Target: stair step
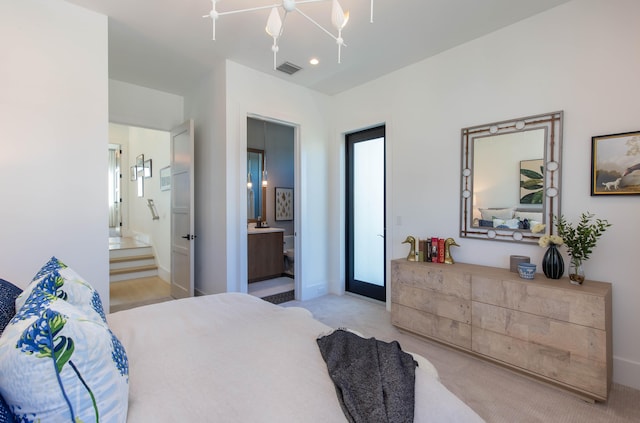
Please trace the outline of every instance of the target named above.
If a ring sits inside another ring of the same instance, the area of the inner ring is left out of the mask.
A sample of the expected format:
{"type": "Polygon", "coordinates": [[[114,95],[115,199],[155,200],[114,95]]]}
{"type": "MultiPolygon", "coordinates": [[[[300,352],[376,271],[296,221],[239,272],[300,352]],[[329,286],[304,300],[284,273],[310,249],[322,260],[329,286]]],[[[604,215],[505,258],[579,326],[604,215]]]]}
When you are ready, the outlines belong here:
{"type": "Polygon", "coordinates": [[[112,264],[115,263],[119,263],[132,261],[149,260],[153,260],[155,255],[151,254],[144,254],[142,255],[136,255],[128,256],[116,257],[110,258],[109,262],[112,264]]]}
{"type": "Polygon", "coordinates": [[[110,260],[122,258],[127,257],[145,255],[153,255],[153,250],[151,246],[144,247],[130,248],[117,249],[113,249],[109,251],[110,260]]]}
{"type": "Polygon", "coordinates": [[[128,268],[116,269],[111,269],[109,273],[111,275],[118,275],[123,274],[143,272],[150,271],[157,271],[157,266],[155,265],[144,265],[146,266],[126,267],[128,268]]]}

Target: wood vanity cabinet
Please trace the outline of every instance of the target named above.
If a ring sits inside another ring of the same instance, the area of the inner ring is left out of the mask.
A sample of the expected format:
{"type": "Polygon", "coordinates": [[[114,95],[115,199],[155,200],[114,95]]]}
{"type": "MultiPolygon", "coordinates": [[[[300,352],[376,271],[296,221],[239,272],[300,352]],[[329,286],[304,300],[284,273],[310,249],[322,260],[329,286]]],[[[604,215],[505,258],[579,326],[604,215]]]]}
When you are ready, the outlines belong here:
{"type": "Polygon", "coordinates": [[[269,232],[248,234],[248,282],[254,282],[281,276],[284,269],[283,242],[283,231],[269,232]]]}
{"type": "Polygon", "coordinates": [[[457,263],[453,265],[415,262],[400,259],[391,261],[391,322],[399,328],[437,341],[565,389],[585,398],[606,401],[611,383],[612,369],[612,333],[611,322],[612,288],[610,283],[589,281],[580,286],[570,284],[568,277],[553,281],[538,273],[532,281],[520,279],[518,274],[505,269],[457,263]]]}

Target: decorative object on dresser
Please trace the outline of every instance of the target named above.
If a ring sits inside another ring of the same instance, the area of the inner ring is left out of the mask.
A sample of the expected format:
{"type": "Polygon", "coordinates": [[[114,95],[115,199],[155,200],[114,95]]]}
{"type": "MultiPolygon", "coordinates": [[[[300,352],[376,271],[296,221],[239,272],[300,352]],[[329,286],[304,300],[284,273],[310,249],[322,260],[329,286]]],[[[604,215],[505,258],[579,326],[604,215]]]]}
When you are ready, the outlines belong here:
{"type": "Polygon", "coordinates": [[[412,263],[405,260],[393,260],[391,267],[391,323],[399,328],[439,342],[564,389],[586,399],[607,401],[612,375],[612,284],[604,282],[586,281],[580,286],[570,284],[567,277],[552,281],[544,279],[531,283],[522,279],[507,269],[459,263],[451,266],[440,266],[430,263],[412,263]]]}
{"type": "Polygon", "coordinates": [[[510,258],[510,271],[513,272],[518,273],[518,265],[521,263],[530,263],[530,257],[526,256],[518,255],[511,255],[510,258]]]}
{"type": "Polygon", "coordinates": [[[451,257],[450,248],[452,246],[459,246],[455,241],[453,238],[447,238],[444,243],[445,248],[444,255],[444,263],[447,264],[454,264],[454,261],[452,255],[451,257]]]}
{"type": "MultiPolygon", "coordinates": [[[[545,235],[540,238],[538,242],[540,246],[547,249],[543,257],[542,264],[543,271],[546,277],[552,279],[558,279],[562,277],[564,273],[564,261],[557,247],[563,244],[563,238],[557,235],[545,235]]],[[[540,224],[535,226],[531,231],[535,233],[544,231],[546,225],[540,224]]]]}
{"type": "Polygon", "coordinates": [[[410,246],[410,250],[408,254],[407,259],[409,261],[416,261],[416,252],[415,254],[416,248],[416,241],[414,237],[412,236],[407,236],[407,238],[402,242],[403,244],[408,243],[410,246]]]}
{"type": "Polygon", "coordinates": [[[533,280],[535,276],[536,270],[536,264],[528,263],[520,263],[518,266],[518,271],[520,278],[528,280],[533,280]]]}
{"type": "Polygon", "coordinates": [[[559,236],[563,239],[571,258],[570,265],[569,277],[572,283],[577,284],[582,284],[585,279],[584,271],[582,265],[589,257],[596,245],[597,241],[611,224],[606,219],[596,219],[592,223],[591,220],[595,215],[588,212],[581,214],[578,225],[574,228],[562,215],[554,220],[555,222],[559,236]]]}
{"type": "Polygon", "coordinates": [[[640,195],[640,131],[592,137],[591,195],[640,195]]]}

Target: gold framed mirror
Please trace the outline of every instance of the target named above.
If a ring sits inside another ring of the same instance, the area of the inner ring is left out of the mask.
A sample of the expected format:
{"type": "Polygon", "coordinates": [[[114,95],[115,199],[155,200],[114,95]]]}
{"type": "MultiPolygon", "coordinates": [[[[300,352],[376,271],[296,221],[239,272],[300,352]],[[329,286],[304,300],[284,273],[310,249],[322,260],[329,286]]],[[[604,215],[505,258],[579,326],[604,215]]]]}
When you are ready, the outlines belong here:
{"type": "Polygon", "coordinates": [[[563,111],[555,112],[464,128],[461,132],[462,149],[461,162],[461,196],[460,237],[527,243],[536,243],[541,235],[553,233],[553,216],[560,215],[561,191],[561,164],[563,111]],[[539,223],[546,224],[546,230],[541,233],[534,233],[530,230],[539,223]]]}

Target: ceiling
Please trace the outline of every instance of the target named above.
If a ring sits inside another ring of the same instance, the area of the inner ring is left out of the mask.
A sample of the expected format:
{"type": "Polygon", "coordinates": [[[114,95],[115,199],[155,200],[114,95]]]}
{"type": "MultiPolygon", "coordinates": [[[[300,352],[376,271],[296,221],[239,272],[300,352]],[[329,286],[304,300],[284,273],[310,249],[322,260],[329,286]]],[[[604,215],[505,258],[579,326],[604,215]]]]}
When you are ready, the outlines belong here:
{"type": "MultiPolygon", "coordinates": [[[[212,23],[210,18],[202,18],[211,11],[212,0],[65,0],[72,3],[109,16],[109,78],[184,96],[205,75],[211,72],[215,64],[226,59],[320,92],[332,95],[361,84],[561,4],[570,0],[374,0],[374,23],[369,22],[371,0],[339,0],[343,9],[350,12],[350,21],[342,33],[346,46],[342,50],[342,64],[337,63],[337,46],[334,40],[296,12],[288,15],[279,44],[278,65],[287,61],[302,67],[302,71],[289,75],[273,69],[272,39],[264,31],[269,10],[223,16],[218,17],[216,28],[216,41],[212,41],[212,23]],[[310,57],[317,57],[321,62],[315,66],[309,64],[310,57]]],[[[297,8],[334,33],[330,20],[331,2],[307,3],[298,2],[297,8]]],[[[277,0],[218,0],[216,8],[219,12],[275,4],[277,0]]]]}

